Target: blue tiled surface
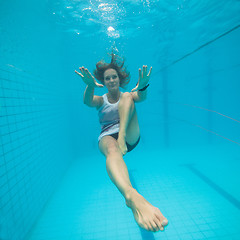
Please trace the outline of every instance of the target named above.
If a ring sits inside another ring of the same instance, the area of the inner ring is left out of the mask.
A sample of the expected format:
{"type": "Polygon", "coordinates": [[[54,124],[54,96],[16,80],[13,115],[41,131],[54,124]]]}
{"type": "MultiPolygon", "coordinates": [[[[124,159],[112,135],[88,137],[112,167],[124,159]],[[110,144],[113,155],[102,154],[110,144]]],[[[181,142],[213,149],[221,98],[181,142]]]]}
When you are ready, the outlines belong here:
{"type": "Polygon", "coordinates": [[[41,212],[42,209],[48,200],[73,158],[69,151],[72,147],[65,134],[68,130],[65,107],[67,102],[58,101],[64,97],[62,92],[52,83],[48,83],[48,80],[36,76],[36,75],[22,71],[12,66],[1,66],[0,69],[0,172],[0,240],[22,240],[30,230],[41,212]]]}
{"type": "Polygon", "coordinates": [[[239,239],[240,235],[239,225],[240,221],[240,212],[234,205],[222,196],[209,185],[187,168],[185,164],[193,163],[196,168],[217,184],[221,185],[221,180],[217,181],[219,173],[213,170],[217,160],[225,173],[225,190],[236,197],[239,190],[235,187],[235,192],[232,187],[227,188],[227,185],[235,184],[239,184],[239,176],[234,176],[229,161],[235,162],[234,155],[229,159],[229,152],[233,150],[223,146],[217,148],[175,149],[153,151],[140,148],[124,157],[129,169],[130,175],[139,191],[149,202],[158,207],[169,221],[169,225],[164,232],[151,233],[140,229],[136,223],[130,209],[125,206],[124,199],[109,179],[105,167],[105,161],[102,155],[98,153],[73,163],[64,180],[49,203],[31,234],[29,240],[64,239],[75,240],[79,239],[86,240],[106,240],[110,239],[127,240],[149,240],[153,239],[170,240],[224,239],[239,239]],[[223,160],[228,156],[228,163],[223,160]],[[215,156],[214,160],[211,156],[215,156]]]}

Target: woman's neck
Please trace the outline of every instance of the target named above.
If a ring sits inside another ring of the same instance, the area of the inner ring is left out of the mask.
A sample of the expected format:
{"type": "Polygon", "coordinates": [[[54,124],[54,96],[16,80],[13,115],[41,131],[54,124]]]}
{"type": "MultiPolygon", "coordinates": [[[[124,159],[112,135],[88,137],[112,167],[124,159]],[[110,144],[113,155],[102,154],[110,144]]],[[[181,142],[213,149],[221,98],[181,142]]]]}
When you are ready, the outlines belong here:
{"type": "Polygon", "coordinates": [[[118,90],[119,91],[109,92],[107,93],[108,99],[113,102],[117,102],[119,99],[120,95],[120,91],[118,90]]]}

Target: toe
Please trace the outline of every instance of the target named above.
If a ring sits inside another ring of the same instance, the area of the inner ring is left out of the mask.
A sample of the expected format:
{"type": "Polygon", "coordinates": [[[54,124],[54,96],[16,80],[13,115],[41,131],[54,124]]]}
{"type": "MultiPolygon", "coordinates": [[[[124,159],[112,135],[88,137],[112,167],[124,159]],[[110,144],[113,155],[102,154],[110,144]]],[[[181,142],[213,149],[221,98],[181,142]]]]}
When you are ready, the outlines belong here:
{"type": "Polygon", "coordinates": [[[162,226],[167,226],[168,224],[168,220],[166,219],[165,218],[162,222],[162,226]]]}
{"type": "Polygon", "coordinates": [[[151,222],[150,223],[152,227],[152,231],[156,232],[157,230],[158,232],[158,227],[156,223],[153,221],[151,222]]]}
{"type": "Polygon", "coordinates": [[[161,224],[163,227],[168,225],[168,220],[162,215],[161,211],[157,208],[156,207],[157,213],[155,215],[161,222],[161,224]]]}
{"type": "Polygon", "coordinates": [[[154,228],[149,220],[145,220],[144,223],[145,229],[149,231],[154,231],[154,228]]]}
{"type": "Polygon", "coordinates": [[[152,228],[151,224],[148,224],[146,223],[142,225],[144,227],[141,227],[148,231],[152,231],[152,228]]]}
{"type": "Polygon", "coordinates": [[[154,221],[157,226],[157,231],[159,231],[162,226],[161,221],[156,217],[155,216],[154,221]]]}

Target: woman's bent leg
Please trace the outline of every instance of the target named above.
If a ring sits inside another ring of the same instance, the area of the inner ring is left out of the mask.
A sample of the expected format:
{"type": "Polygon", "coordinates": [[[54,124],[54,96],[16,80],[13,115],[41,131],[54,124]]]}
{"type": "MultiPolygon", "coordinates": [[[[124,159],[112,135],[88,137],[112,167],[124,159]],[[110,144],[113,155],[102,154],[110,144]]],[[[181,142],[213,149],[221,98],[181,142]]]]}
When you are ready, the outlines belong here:
{"type": "Polygon", "coordinates": [[[131,145],[132,145],[138,141],[140,135],[140,131],[137,116],[135,105],[131,94],[127,92],[122,94],[118,107],[120,120],[120,124],[118,140],[119,147],[124,156],[125,155],[127,151],[126,141],[131,145]]]}

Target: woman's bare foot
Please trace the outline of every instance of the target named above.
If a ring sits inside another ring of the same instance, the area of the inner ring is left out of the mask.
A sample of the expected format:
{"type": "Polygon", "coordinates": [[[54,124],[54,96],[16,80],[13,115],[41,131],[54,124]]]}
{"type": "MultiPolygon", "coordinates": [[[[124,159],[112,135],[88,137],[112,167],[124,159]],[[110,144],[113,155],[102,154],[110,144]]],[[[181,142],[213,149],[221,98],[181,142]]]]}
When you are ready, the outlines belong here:
{"type": "Polygon", "coordinates": [[[134,189],[133,189],[127,194],[126,199],[126,205],[130,208],[131,208],[134,215],[134,217],[139,226],[146,230],[155,232],[160,230],[163,231],[165,226],[168,224],[168,220],[164,217],[160,210],[152,205],[144,198],[134,189]]]}
{"type": "Polygon", "coordinates": [[[125,137],[124,137],[120,135],[118,136],[118,140],[117,140],[120,150],[124,156],[126,154],[128,149],[127,149],[125,137]]]}

